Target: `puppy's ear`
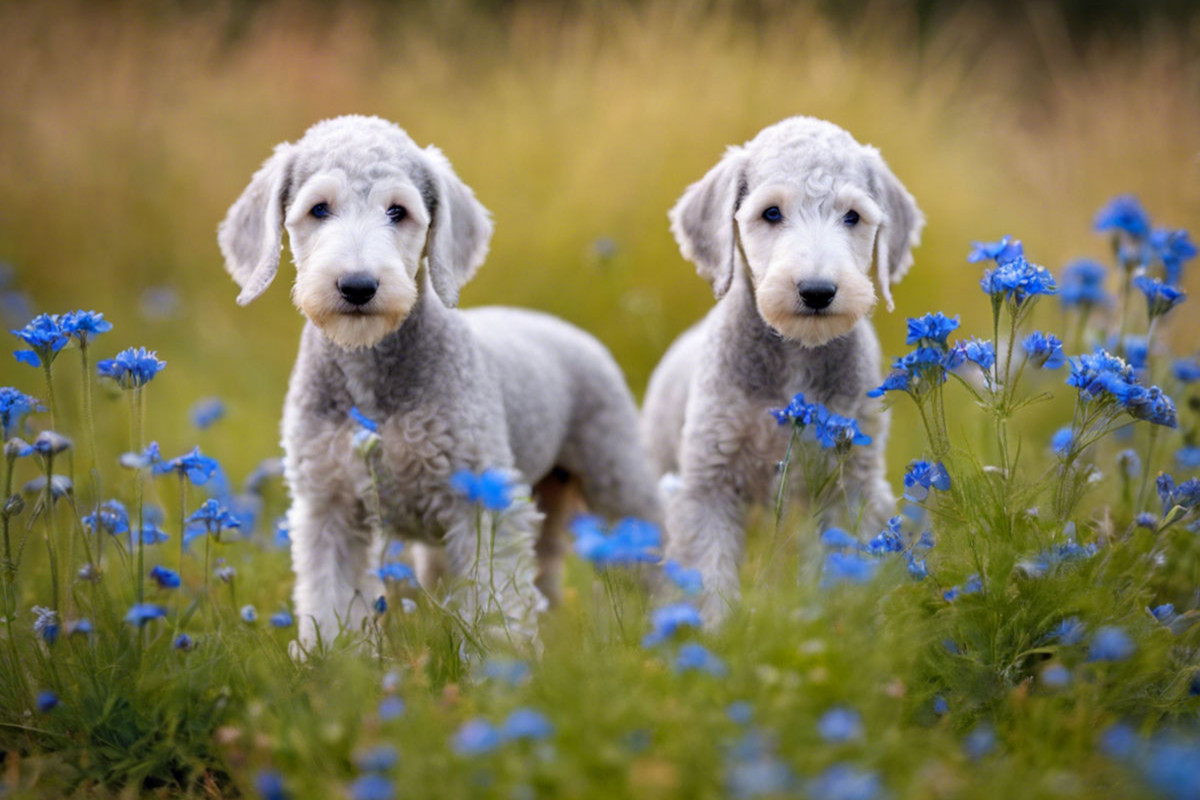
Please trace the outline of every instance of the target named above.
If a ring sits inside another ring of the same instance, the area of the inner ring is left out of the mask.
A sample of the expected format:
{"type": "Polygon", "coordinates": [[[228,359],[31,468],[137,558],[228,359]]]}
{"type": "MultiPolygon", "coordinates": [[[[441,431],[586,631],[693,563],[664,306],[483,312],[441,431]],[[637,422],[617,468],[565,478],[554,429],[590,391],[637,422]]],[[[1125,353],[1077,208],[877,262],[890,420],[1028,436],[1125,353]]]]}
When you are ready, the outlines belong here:
{"type": "Polygon", "coordinates": [[[230,209],[218,229],[218,241],[227,270],[242,289],[237,299],[238,305],[246,305],[260,295],[271,283],[277,272],[280,256],[284,218],[291,190],[291,173],[294,151],[289,143],[276,146],[274,153],[253,176],[250,183],[230,209]]]}
{"type": "Polygon", "coordinates": [[[444,155],[437,148],[430,146],[424,149],[432,170],[428,185],[422,189],[430,216],[427,250],[428,265],[433,288],[447,307],[457,306],[460,287],[472,277],[486,257],[493,230],[493,224],[488,211],[475,197],[471,189],[460,180],[444,155]]]}
{"type": "Polygon", "coordinates": [[[913,264],[912,249],[920,244],[921,233],[926,221],[913,197],[898,180],[875,150],[871,149],[875,163],[870,171],[870,183],[874,199],[883,211],[884,217],[877,234],[876,243],[876,268],[880,291],[889,311],[895,309],[890,287],[901,280],[913,264]]]}
{"type": "Polygon", "coordinates": [[[672,232],[684,257],[695,264],[700,275],[709,281],[718,300],[729,290],[735,270],[736,244],[734,230],[734,217],[745,194],[745,153],[741,147],[730,147],[719,163],[700,180],[690,185],[669,213],[672,232]]]}

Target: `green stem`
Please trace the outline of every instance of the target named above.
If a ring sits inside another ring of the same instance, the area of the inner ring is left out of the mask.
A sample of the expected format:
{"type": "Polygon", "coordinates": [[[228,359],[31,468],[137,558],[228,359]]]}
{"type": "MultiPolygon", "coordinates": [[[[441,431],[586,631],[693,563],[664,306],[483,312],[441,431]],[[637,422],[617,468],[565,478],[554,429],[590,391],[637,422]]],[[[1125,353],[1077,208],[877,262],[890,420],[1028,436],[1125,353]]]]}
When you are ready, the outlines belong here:
{"type": "Polygon", "coordinates": [[[43,360],[42,364],[44,376],[47,388],[47,399],[50,418],[50,426],[51,430],[57,430],[56,426],[57,418],[57,404],[53,385],[51,365],[48,360],[43,360]]]}
{"type": "Polygon", "coordinates": [[[59,579],[55,543],[57,537],[54,523],[52,482],[53,456],[51,455],[45,458],[45,472],[46,482],[44,492],[44,512],[46,516],[46,536],[45,540],[49,559],[52,598],[51,607],[54,611],[59,611],[59,579]]]}
{"type": "Polygon", "coordinates": [[[784,498],[788,479],[788,475],[793,447],[799,436],[799,428],[793,423],[791,434],[782,464],[779,480],[779,486],[775,502],[775,528],[777,533],[781,522],[784,498]]]}
{"type": "Polygon", "coordinates": [[[1159,427],[1156,425],[1152,425],[1149,434],[1149,440],[1146,457],[1143,464],[1142,475],[1142,479],[1138,494],[1137,504],[1135,508],[1136,513],[1144,508],[1149,482],[1149,478],[1151,471],[1151,467],[1158,437],[1159,427]]]}

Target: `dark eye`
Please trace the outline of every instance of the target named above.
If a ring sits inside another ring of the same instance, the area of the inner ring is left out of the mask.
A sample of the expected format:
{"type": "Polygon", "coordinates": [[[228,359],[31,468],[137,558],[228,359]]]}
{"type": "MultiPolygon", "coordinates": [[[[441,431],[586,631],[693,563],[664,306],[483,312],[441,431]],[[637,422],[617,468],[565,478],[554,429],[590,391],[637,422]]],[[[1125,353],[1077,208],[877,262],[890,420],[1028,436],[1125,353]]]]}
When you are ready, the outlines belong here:
{"type": "Polygon", "coordinates": [[[783,218],[781,210],[776,206],[771,206],[764,210],[761,217],[766,221],[772,223],[780,222],[783,218]]]}
{"type": "Polygon", "coordinates": [[[842,221],[847,227],[853,227],[859,222],[860,216],[856,210],[850,210],[843,216],[842,221]]]}
{"type": "Polygon", "coordinates": [[[321,219],[328,217],[331,213],[326,202],[322,202],[315,205],[310,209],[310,213],[314,218],[321,219]]]}
{"type": "Polygon", "coordinates": [[[407,212],[405,208],[399,205],[391,205],[386,212],[389,218],[393,223],[397,223],[406,218],[407,212]]]}

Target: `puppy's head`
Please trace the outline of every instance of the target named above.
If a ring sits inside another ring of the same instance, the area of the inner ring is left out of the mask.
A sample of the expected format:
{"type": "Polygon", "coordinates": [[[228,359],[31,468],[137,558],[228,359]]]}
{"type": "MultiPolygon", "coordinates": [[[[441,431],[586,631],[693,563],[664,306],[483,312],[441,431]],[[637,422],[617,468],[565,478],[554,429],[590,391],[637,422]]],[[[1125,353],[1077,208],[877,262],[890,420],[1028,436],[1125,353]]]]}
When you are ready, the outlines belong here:
{"type": "Polygon", "coordinates": [[[748,278],[759,314],[780,335],[815,348],[849,332],[875,306],[876,296],[871,276],[874,272],[887,306],[892,307],[890,287],[912,266],[911,249],[919,242],[924,219],[911,195],[901,185],[874,148],[861,145],[840,127],[813,118],[794,117],[767,128],[746,145],[730,148],[720,163],[698,182],[689,187],[670,213],[671,227],[682,252],[712,284],[718,298],[726,294],[737,273],[748,278]]]}
{"type": "Polygon", "coordinates": [[[486,210],[455,174],[446,158],[436,148],[418,148],[401,128],[377,118],[350,116],[317,123],[296,144],[282,143],[254,176],[219,227],[218,238],[227,269],[242,288],[238,303],[247,304],[264,291],[276,275],[285,228],[298,272],[292,294],[296,306],[336,344],[347,349],[370,347],[401,325],[428,284],[448,307],[456,305],[459,287],[472,276],[485,257],[493,226],[486,210]]]}

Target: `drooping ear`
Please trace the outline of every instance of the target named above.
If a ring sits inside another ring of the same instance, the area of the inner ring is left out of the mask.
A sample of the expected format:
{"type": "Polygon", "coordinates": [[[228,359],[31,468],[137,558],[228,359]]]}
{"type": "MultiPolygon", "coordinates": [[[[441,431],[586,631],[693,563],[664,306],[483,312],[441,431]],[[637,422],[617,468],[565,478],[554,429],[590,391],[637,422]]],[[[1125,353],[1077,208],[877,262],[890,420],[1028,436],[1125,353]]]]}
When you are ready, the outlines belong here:
{"type": "Polygon", "coordinates": [[[694,263],[699,274],[710,282],[718,300],[729,290],[735,270],[735,251],[734,216],[746,191],[745,182],[746,155],[742,147],[730,147],[719,163],[700,180],[688,187],[669,213],[672,232],[684,257],[694,263]]]}
{"type": "Polygon", "coordinates": [[[277,272],[282,246],[284,219],[291,189],[291,168],[294,156],[293,147],[286,142],[276,147],[274,153],[255,174],[242,194],[230,208],[218,229],[218,242],[225,261],[226,269],[242,289],[237,299],[238,305],[246,305],[260,295],[271,283],[277,272]]]}
{"type": "Polygon", "coordinates": [[[876,267],[880,293],[889,311],[895,310],[890,287],[901,280],[913,264],[912,249],[919,245],[925,220],[913,197],[894,175],[880,156],[871,148],[874,164],[870,170],[870,181],[873,198],[883,211],[884,216],[876,237],[876,267]]]}
{"type": "Polygon", "coordinates": [[[475,273],[485,260],[493,230],[493,224],[489,212],[475,197],[473,191],[459,179],[448,160],[437,148],[430,146],[424,150],[431,168],[428,186],[423,189],[430,217],[427,247],[427,255],[431,282],[435,291],[447,307],[457,306],[460,289],[475,273]]]}

